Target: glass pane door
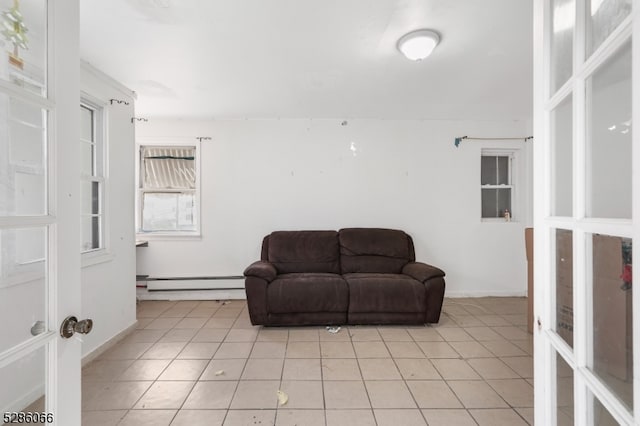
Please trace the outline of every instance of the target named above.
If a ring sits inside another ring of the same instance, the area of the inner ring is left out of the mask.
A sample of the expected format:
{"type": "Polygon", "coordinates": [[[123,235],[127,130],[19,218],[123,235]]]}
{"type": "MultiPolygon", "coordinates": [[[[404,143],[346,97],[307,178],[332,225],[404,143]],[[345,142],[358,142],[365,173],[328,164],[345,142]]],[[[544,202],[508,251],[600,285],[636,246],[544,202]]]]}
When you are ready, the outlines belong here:
{"type": "Polygon", "coordinates": [[[49,105],[44,97],[46,93],[47,4],[44,0],[34,1],[0,0],[1,39],[0,44],[0,323],[5,324],[0,341],[0,413],[10,413],[9,422],[46,424],[46,395],[50,344],[55,339],[57,326],[50,321],[49,238],[51,226],[55,221],[49,216],[48,193],[48,146],[47,121],[49,105]],[[43,418],[26,417],[26,412],[45,413],[43,418]]]}
{"type": "Polygon", "coordinates": [[[535,283],[536,313],[535,347],[536,371],[536,425],[595,425],[640,424],[640,415],[636,409],[638,392],[634,384],[638,368],[633,358],[640,359],[633,349],[638,328],[637,309],[633,288],[633,246],[640,234],[637,218],[640,211],[640,185],[634,185],[634,170],[640,163],[640,142],[634,131],[640,112],[640,70],[636,69],[640,49],[633,42],[640,32],[640,14],[632,8],[640,2],[629,0],[549,0],[535,5],[536,88],[534,117],[536,134],[534,180],[534,221],[536,245],[535,283]]]}
{"type": "MultiPolygon", "coordinates": [[[[44,398],[47,345],[56,337],[55,326],[50,320],[49,242],[50,228],[53,220],[41,212],[47,209],[45,199],[46,177],[41,169],[35,172],[30,168],[17,167],[10,155],[2,159],[4,173],[0,174],[0,185],[2,189],[3,209],[0,220],[0,321],[5,324],[0,341],[0,383],[4,384],[0,393],[0,408],[2,412],[24,411],[35,403],[41,404],[44,398]]],[[[7,148],[7,142],[12,143],[13,138],[0,139],[0,150],[7,148]]],[[[34,152],[30,152],[37,158],[37,149],[44,150],[44,144],[33,144],[34,152]]],[[[0,119],[0,127],[6,123],[6,117],[0,119]]],[[[25,418],[19,417],[16,422],[26,423],[25,418]]],[[[30,139],[24,138],[26,145],[30,139]]]]}
{"type": "Polygon", "coordinates": [[[75,213],[80,209],[74,181],[79,175],[79,159],[74,158],[75,148],[68,142],[78,139],[79,121],[74,114],[80,93],[77,78],[79,49],[77,42],[79,2],[73,0],[58,2],[43,0],[0,0],[0,325],[0,413],[4,424],[31,424],[76,426],[80,424],[80,342],[61,339],[59,331],[62,316],[80,313],[80,288],[79,253],[66,248],[78,246],[79,234],[75,213]],[[47,62],[55,52],[56,61],[47,62]],[[69,111],[67,105],[74,105],[73,111],[69,111]]]}

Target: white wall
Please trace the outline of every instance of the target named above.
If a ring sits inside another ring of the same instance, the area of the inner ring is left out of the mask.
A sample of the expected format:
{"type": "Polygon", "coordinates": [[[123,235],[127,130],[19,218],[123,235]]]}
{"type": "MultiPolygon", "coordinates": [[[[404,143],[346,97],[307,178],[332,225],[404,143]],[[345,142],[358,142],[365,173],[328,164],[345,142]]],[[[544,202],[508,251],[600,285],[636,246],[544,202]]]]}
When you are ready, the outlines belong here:
{"type": "Polygon", "coordinates": [[[131,122],[134,112],[134,102],[133,93],[108,77],[84,63],[81,70],[81,91],[102,104],[105,110],[106,144],[109,159],[106,170],[106,224],[105,233],[106,251],[99,256],[83,255],[82,284],[82,309],[81,318],[93,318],[94,327],[91,333],[83,337],[82,354],[85,356],[135,323],[136,319],[135,272],[134,193],[134,127],[131,122]],[[110,104],[109,100],[113,98],[129,102],[129,106],[122,104],[110,104]]]}
{"type": "Polygon", "coordinates": [[[353,226],[399,228],[413,235],[417,259],[443,268],[447,274],[447,295],[524,295],[526,291],[526,266],[523,229],[530,221],[530,143],[464,141],[458,149],[454,145],[454,137],[466,135],[490,137],[525,136],[530,129],[530,122],[479,122],[384,120],[350,120],[345,127],[337,120],[272,120],[194,121],[152,119],[137,126],[137,137],[165,143],[173,139],[194,140],[198,136],[210,136],[213,140],[202,142],[202,238],[197,240],[151,240],[148,248],[138,251],[137,273],[158,276],[238,275],[259,256],[262,237],[274,230],[317,229],[336,229],[353,226]],[[514,207],[515,222],[488,222],[480,221],[480,152],[482,148],[520,148],[518,186],[520,208],[514,207]]]}

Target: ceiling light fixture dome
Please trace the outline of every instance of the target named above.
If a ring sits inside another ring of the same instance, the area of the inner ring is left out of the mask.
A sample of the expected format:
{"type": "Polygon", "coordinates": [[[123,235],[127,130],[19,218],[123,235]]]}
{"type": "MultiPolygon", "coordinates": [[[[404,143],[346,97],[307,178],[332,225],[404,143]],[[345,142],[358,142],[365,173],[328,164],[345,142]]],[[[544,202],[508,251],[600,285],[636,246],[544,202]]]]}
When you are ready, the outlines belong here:
{"type": "Polygon", "coordinates": [[[421,29],[406,34],[400,38],[397,44],[397,49],[409,59],[413,61],[421,61],[430,55],[440,41],[439,35],[434,31],[425,29],[421,29]]]}

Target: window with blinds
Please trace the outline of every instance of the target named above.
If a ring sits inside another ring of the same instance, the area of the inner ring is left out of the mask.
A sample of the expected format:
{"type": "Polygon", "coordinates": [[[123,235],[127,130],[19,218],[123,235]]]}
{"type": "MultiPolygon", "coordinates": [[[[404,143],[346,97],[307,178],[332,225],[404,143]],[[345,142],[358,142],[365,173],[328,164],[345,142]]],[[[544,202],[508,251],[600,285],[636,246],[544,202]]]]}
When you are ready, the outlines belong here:
{"type": "Polygon", "coordinates": [[[191,233],[197,231],[197,174],[196,159],[197,151],[195,146],[147,146],[140,146],[140,164],[139,201],[141,212],[139,232],[151,233],[155,232],[172,233],[186,232],[191,233]]]}

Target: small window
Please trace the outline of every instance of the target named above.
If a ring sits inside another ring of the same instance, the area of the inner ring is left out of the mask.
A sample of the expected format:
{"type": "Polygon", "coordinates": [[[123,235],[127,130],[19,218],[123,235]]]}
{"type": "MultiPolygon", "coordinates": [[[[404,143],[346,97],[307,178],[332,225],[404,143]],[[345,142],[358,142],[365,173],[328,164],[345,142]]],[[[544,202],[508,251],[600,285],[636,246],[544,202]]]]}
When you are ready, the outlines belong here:
{"type": "Polygon", "coordinates": [[[88,103],[83,102],[80,106],[81,126],[80,144],[81,162],[81,249],[82,253],[94,251],[104,248],[103,230],[104,226],[104,187],[105,183],[104,170],[104,152],[102,130],[102,110],[88,103]]]}
{"type": "Polygon", "coordinates": [[[513,170],[512,172],[513,155],[504,153],[500,154],[487,153],[483,152],[481,158],[481,188],[482,218],[505,218],[509,221],[513,216],[512,204],[514,188],[512,178],[513,170]]]}
{"type": "Polygon", "coordinates": [[[139,223],[139,233],[158,233],[180,235],[194,234],[198,232],[197,203],[197,192],[198,182],[196,162],[197,150],[195,146],[154,146],[146,145],[140,147],[139,188],[139,204],[140,208],[139,223]]]}

